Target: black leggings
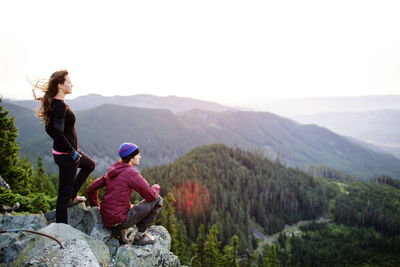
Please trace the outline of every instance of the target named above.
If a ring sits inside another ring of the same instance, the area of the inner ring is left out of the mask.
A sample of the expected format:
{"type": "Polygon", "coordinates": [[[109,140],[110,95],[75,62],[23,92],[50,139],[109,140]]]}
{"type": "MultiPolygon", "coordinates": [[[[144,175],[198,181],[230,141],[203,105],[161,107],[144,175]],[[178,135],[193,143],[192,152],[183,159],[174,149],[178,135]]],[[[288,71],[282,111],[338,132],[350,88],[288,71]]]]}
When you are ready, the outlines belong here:
{"type": "Polygon", "coordinates": [[[74,199],[77,195],[78,191],[89,175],[95,168],[95,162],[91,158],[81,151],[80,150],[81,158],[78,165],[67,155],[53,155],[55,161],[59,168],[59,179],[58,196],[56,206],[56,222],[68,224],[68,215],[67,211],[70,199],[74,199]],[[76,175],[77,171],[77,168],[80,168],[78,175],[76,175]]]}

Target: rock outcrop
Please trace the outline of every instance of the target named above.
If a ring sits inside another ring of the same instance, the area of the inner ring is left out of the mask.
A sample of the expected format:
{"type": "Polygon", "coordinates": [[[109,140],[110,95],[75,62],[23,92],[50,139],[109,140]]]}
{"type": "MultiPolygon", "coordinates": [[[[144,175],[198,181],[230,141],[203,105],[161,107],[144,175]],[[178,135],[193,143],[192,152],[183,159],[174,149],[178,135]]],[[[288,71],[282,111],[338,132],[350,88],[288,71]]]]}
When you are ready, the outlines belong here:
{"type": "MultiPolygon", "coordinates": [[[[0,230],[9,231],[0,235],[0,264],[23,266],[138,266],[180,266],[179,259],[170,252],[171,238],[167,230],[161,226],[151,226],[147,231],[155,237],[155,244],[142,246],[133,246],[129,244],[120,247],[117,239],[111,238],[111,232],[103,226],[98,206],[86,208],[84,204],[79,204],[69,209],[69,225],[54,223],[54,210],[44,215],[0,215],[0,230]],[[59,240],[64,248],[62,250],[57,242],[49,238],[31,233],[16,231],[21,229],[37,231],[51,236],[59,240]]],[[[137,231],[136,227],[128,229],[128,239],[132,240],[137,231]]]]}
{"type": "Polygon", "coordinates": [[[178,258],[173,254],[170,251],[171,238],[168,232],[164,227],[160,226],[152,226],[148,231],[156,240],[155,244],[150,246],[135,246],[127,245],[119,247],[117,253],[115,260],[117,264],[124,264],[121,266],[141,266],[145,267],[156,266],[180,266],[180,262],[178,258]]]}
{"type": "Polygon", "coordinates": [[[6,181],[0,176],[0,187],[3,187],[9,190],[10,190],[10,187],[6,181]]]}

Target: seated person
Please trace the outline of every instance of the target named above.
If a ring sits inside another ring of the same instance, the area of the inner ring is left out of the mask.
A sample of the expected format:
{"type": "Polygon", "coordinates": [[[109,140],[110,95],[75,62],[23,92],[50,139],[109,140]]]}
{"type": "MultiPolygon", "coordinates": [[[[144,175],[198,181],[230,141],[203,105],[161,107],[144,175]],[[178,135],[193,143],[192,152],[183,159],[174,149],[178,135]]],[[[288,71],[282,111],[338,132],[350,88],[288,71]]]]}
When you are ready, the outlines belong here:
{"type": "Polygon", "coordinates": [[[103,187],[106,186],[104,197],[101,202],[100,211],[104,225],[111,228],[113,236],[117,238],[121,245],[127,243],[126,230],[134,225],[139,229],[134,239],[133,245],[142,245],[154,243],[154,238],[145,233],[146,230],[161,210],[163,199],[159,196],[160,186],[156,184],[150,187],[148,183],[139,173],[134,167],[138,165],[141,158],[138,146],[132,143],[123,143],[119,149],[119,153],[121,160],[114,163],[105,175],[92,182],[87,191],[88,200],[91,206],[99,206],[98,199],[98,190],[103,187]],[[136,205],[131,206],[130,200],[133,189],[145,199],[136,205]]]}

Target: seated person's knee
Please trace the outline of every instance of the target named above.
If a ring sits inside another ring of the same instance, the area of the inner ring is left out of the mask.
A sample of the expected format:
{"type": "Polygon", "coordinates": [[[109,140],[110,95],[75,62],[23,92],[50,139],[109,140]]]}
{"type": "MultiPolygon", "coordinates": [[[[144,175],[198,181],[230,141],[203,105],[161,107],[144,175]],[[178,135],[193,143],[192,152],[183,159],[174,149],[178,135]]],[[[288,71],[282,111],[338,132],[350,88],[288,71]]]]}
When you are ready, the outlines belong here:
{"type": "Polygon", "coordinates": [[[163,205],[163,199],[160,195],[157,197],[158,203],[158,205],[161,206],[163,205]]]}

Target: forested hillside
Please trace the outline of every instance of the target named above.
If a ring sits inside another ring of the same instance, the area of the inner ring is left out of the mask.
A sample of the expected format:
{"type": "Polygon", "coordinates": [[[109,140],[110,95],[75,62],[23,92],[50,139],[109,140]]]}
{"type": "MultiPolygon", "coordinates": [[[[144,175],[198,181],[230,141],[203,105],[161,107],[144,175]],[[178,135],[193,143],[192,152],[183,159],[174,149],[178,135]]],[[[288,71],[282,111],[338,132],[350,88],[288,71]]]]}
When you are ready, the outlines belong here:
{"type": "MultiPolygon", "coordinates": [[[[166,110],[146,109],[113,105],[104,105],[96,108],[76,112],[77,120],[77,128],[80,147],[95,159],[97,166],[96,170],[98,174],[104,172],[111,163],[118,158],[116,151],[121,142],[132,141],[138,144],[142,149],[142,153],[145,158],[143,168],[171,162],[194,148],[205,144],[220,143],[232,146],[236,145],[244,150],[259,150],[265,155],[273,159],[278,158],[287,166],[297,166],[305,169],[309,165],[322,165],[339,170],[346,173],[366,179],[379,175],[389,175],[395,178],[400,178],[400,160],[390,155],[373,152],[351,142],[346,139],[323,128],[311,125],[302,125],[290,120],[266,112],[262,113],[237,111],[216,112],[196,110],[175,114],[166,110]]],[[[44,156],[46,168],[47,159],[52,162],[52,157],[50,151],[51,143],[49,138],[41,128],[38,120],[34,118],[32,111],[10,104],[5,103],[5,107],[16,117],[16,124],[20,131],[19,140],[22,155],[28,155],[31,160],[36,158],[38,153],[44,156]]]]}
{"type": "Polygon", "coordinates": [[[265,158],[259,154],[215,144],[196,148],[185,156],[171,164],[144,170],[143,175],[153,183],[159,183],[162,187],[162,195],[173,191],[176,201],[176,210],[184,224],[189,240],[195,240],[200,224],[204,224],[207,230],[215,223],[221,235],[222,244],[226,244],[235,233],[239,236],[241,252],[248,248],[253,248],[257,245],[252,238],[252,229],[258,227],[268,234],[274,233],[283,229],[284,225],[307,219],[315,219],[328,213],[328,201],[335,196],[336,187],[315,179],[299,170],[286,168],[265,158]]]}
{"type": "MultiPolygon", "coordinates": [[[[220,249],[231,242],[233,236],[239,236],[239,254],[243,261],[261,266],[271,266],[271,262],[278,261],[284,266],[335,266],[369,264],[376,267],[387,261],[391,267],[400,260],[396,253],[400,252],[400,191],[395,180],[389,177],[378,177],[370,183],[363,182],[352,179],[337,181],[336,176],[330,180],[314,178],[299,170],[284,167],[278,162],[272,162],[258,153],[248,152],[235,148],[214,144],[197,148],[173,163],[144,170],[142,174],[153,183],[161,183],[163,195],[172,192],[176,200],[175,205],[179,228],[185,238],[181,238],[179,242],[196,247],[205,232],[217,231],[220,249]],[[305,220],[313,220],[322,217],[331,222],[301,227],[296,236],[281,235],[275,245],[261,248],[262,254],[246,254],[246,251],[253,251],[261,244],[254,233],[259,230],[267,236],[282,230],[285,225],[305,220]]],[[[190,253],[195,257],[199,251],[195,249],[190,253]]],[[[190,254],[184,250],[177,255],[190,254]]]]}

